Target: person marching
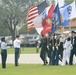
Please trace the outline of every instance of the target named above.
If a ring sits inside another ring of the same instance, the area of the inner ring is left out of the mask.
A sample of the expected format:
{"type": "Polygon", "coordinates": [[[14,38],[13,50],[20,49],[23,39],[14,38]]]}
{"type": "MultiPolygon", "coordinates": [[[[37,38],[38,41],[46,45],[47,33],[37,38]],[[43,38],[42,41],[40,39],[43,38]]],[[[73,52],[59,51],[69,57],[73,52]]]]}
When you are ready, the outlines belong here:
{"type": "Polygon", "coordinates": [[[63,54],[63,50],[64,50],[63,46],[64,40],[64,36],[62,34],[59,38],[59,52],[58,50],[59,55],[59,59],[62,63],[63,54]]]}
{"type": "Polygon", "coordinates": [[[36,53],[40,52],[39,51],[41,41],[39,40],[37,41],[36,42],[36,53]]]}
{"type": "Polygon", "coordinates": [[[69,60],[70,56],[71,46],[71,40],[69,36],[68,38],[66,38],[64,45],[64,49],[63,54],[62,65],[61,63],[62,66],[66,64],[67,58],[67,56],[69,60]]]}
{"type": "Polygon", "coordinates": [[[52,60],[52,65],[58,65],[58,39],[57,39],[55,34],[54,33],[52,40],[52,44],[51,42],[52,46],[52,55],[51,62],[52,60]]]}
{"type": "Polygon", "coordinates": [[[56,54],[55,61],[55,65],[58,65],[59,61],[59,37],[57,36],[55,37],[56,41],[55,45],[56,49],[56,54]]]}
{"type": "Polygon", "coordinates": [[[51,36],[48,41],[49,41],[49,45],[48,52],[49,61],[49,65],[53,64],[52,63],[51,58],[52,60],[52,43],[51,45],[52,41],[51,36]]]}
{"type": "Polygon", "coordinates": [[[73,59],[74,53],[76,57],[76,35],[75,37],[76,32],[74,31],[72,31],[71,34],[72,34],[71,38],[71,42],[72,46],[70,55],[69,64],[69,65],[73,65],[73,59]]]}
{"type": "Polygon", "coordinates": [[[42,37],[40,46],[41,48],[40,57],[43,61],[45,66],[48,62],[47,61],[48,48],[47,47],[47,37],[44,35],[42,35],[42,37]]]}
{"type": "Polygon", "coordinates": [[[14,44],[15,54],[15,66],[16,66],[20,65],[18,63],[18,59],[20,55],[20,47],[22,40],[23,39],[20,39],[19,35],[17,35],[15,41],[14,39],[14,43],[12,44],[14,44]]]}
{"type": "Polygon", "coordinates": [[[2,37],[1,40],[1,52],[2,64],[2,68],[6,68],[6,64],[7,54],[7,45],[5,39],[5,37],[2,37]]]}

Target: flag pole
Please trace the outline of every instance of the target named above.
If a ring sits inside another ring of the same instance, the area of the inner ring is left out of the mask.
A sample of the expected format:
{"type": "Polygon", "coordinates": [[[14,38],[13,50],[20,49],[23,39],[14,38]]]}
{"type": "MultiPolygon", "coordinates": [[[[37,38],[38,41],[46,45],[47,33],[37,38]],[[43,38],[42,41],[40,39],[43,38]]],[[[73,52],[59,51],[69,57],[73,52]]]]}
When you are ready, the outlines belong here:
{"type": "MultiPolygon", "coordinates": [[[[69,25],[69,31],[71,31],[71,24],[67,24],[69,25]]],[[[70,22],[71,22],[71,21],[70,20],[70,22]]]]}
{"type": "Polygon", "coordinates": [[[58,2],[58,0],[57,0],[57,4],[58,2]]]}

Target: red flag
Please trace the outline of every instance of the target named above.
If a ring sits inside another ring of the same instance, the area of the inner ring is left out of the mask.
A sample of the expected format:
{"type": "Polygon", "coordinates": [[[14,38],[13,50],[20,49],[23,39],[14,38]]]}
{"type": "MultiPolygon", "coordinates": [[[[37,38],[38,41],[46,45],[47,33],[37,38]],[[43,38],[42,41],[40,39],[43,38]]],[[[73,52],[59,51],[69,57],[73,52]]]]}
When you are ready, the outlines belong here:
{"type": "Polygon", "coordinates": [[[43,31],[42,29],[41,34],[48,34],[46,33],[51,32],[52,22],[52,15],[54,10],[54,6],[53,3],[48,12],[48,14],[44,20],[42,21],[43,31]]]}

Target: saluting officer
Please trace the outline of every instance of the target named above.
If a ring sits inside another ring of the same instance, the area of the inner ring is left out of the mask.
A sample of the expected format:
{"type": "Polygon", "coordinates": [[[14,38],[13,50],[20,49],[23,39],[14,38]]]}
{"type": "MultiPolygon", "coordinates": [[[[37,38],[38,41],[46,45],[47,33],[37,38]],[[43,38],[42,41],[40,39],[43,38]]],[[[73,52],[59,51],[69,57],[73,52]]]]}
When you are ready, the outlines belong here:
{"type": "Polygon", "coordinates": [[[5,39],[5,37],[2,37],[1,40],[1,52],[2,64],[2,68],[6,68],[6,64],[7,54],[7,45],[5,39]]]}
{"type": "Polygon", "coordinates": [[[17,35],[15,41],[14,39],[14,43],[15,55],[15,66],[16,66],[20,65],[18,63],[18,59],[20,55],[20,47],[22,40],[19,35],[17,35]]]}

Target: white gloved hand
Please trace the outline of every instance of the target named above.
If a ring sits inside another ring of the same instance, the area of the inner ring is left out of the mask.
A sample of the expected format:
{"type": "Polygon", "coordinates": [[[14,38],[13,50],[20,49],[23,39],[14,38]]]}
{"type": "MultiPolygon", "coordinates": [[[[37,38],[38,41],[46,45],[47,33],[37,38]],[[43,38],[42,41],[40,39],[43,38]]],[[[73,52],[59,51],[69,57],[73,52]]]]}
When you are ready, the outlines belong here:
{"type": "Polygon", "coordinates": [[[56,46],[57,51],[58,50],[58,46],[56,46]]]}
{"type": "Polygon", "coordinates": [[[49,49],[49,46],[46,47],[49,49]]]}
{"type": "Polygon", "coordinates": [[[54,52],[54,47],[52,47],[52,48],[54,52]]]}
{"type": "Polygon", "coordinates": [[[71,45],[71,51],[73,48],[72,43],[71,45]]]}
{"type": "Polygon", "coordinates": [[[72,43],[70,46],[72,47],[72,43]]]}
{"type": "Polygon", "coordinates": [[[39,46],[36,47],[39,48],[39,46]]]}

